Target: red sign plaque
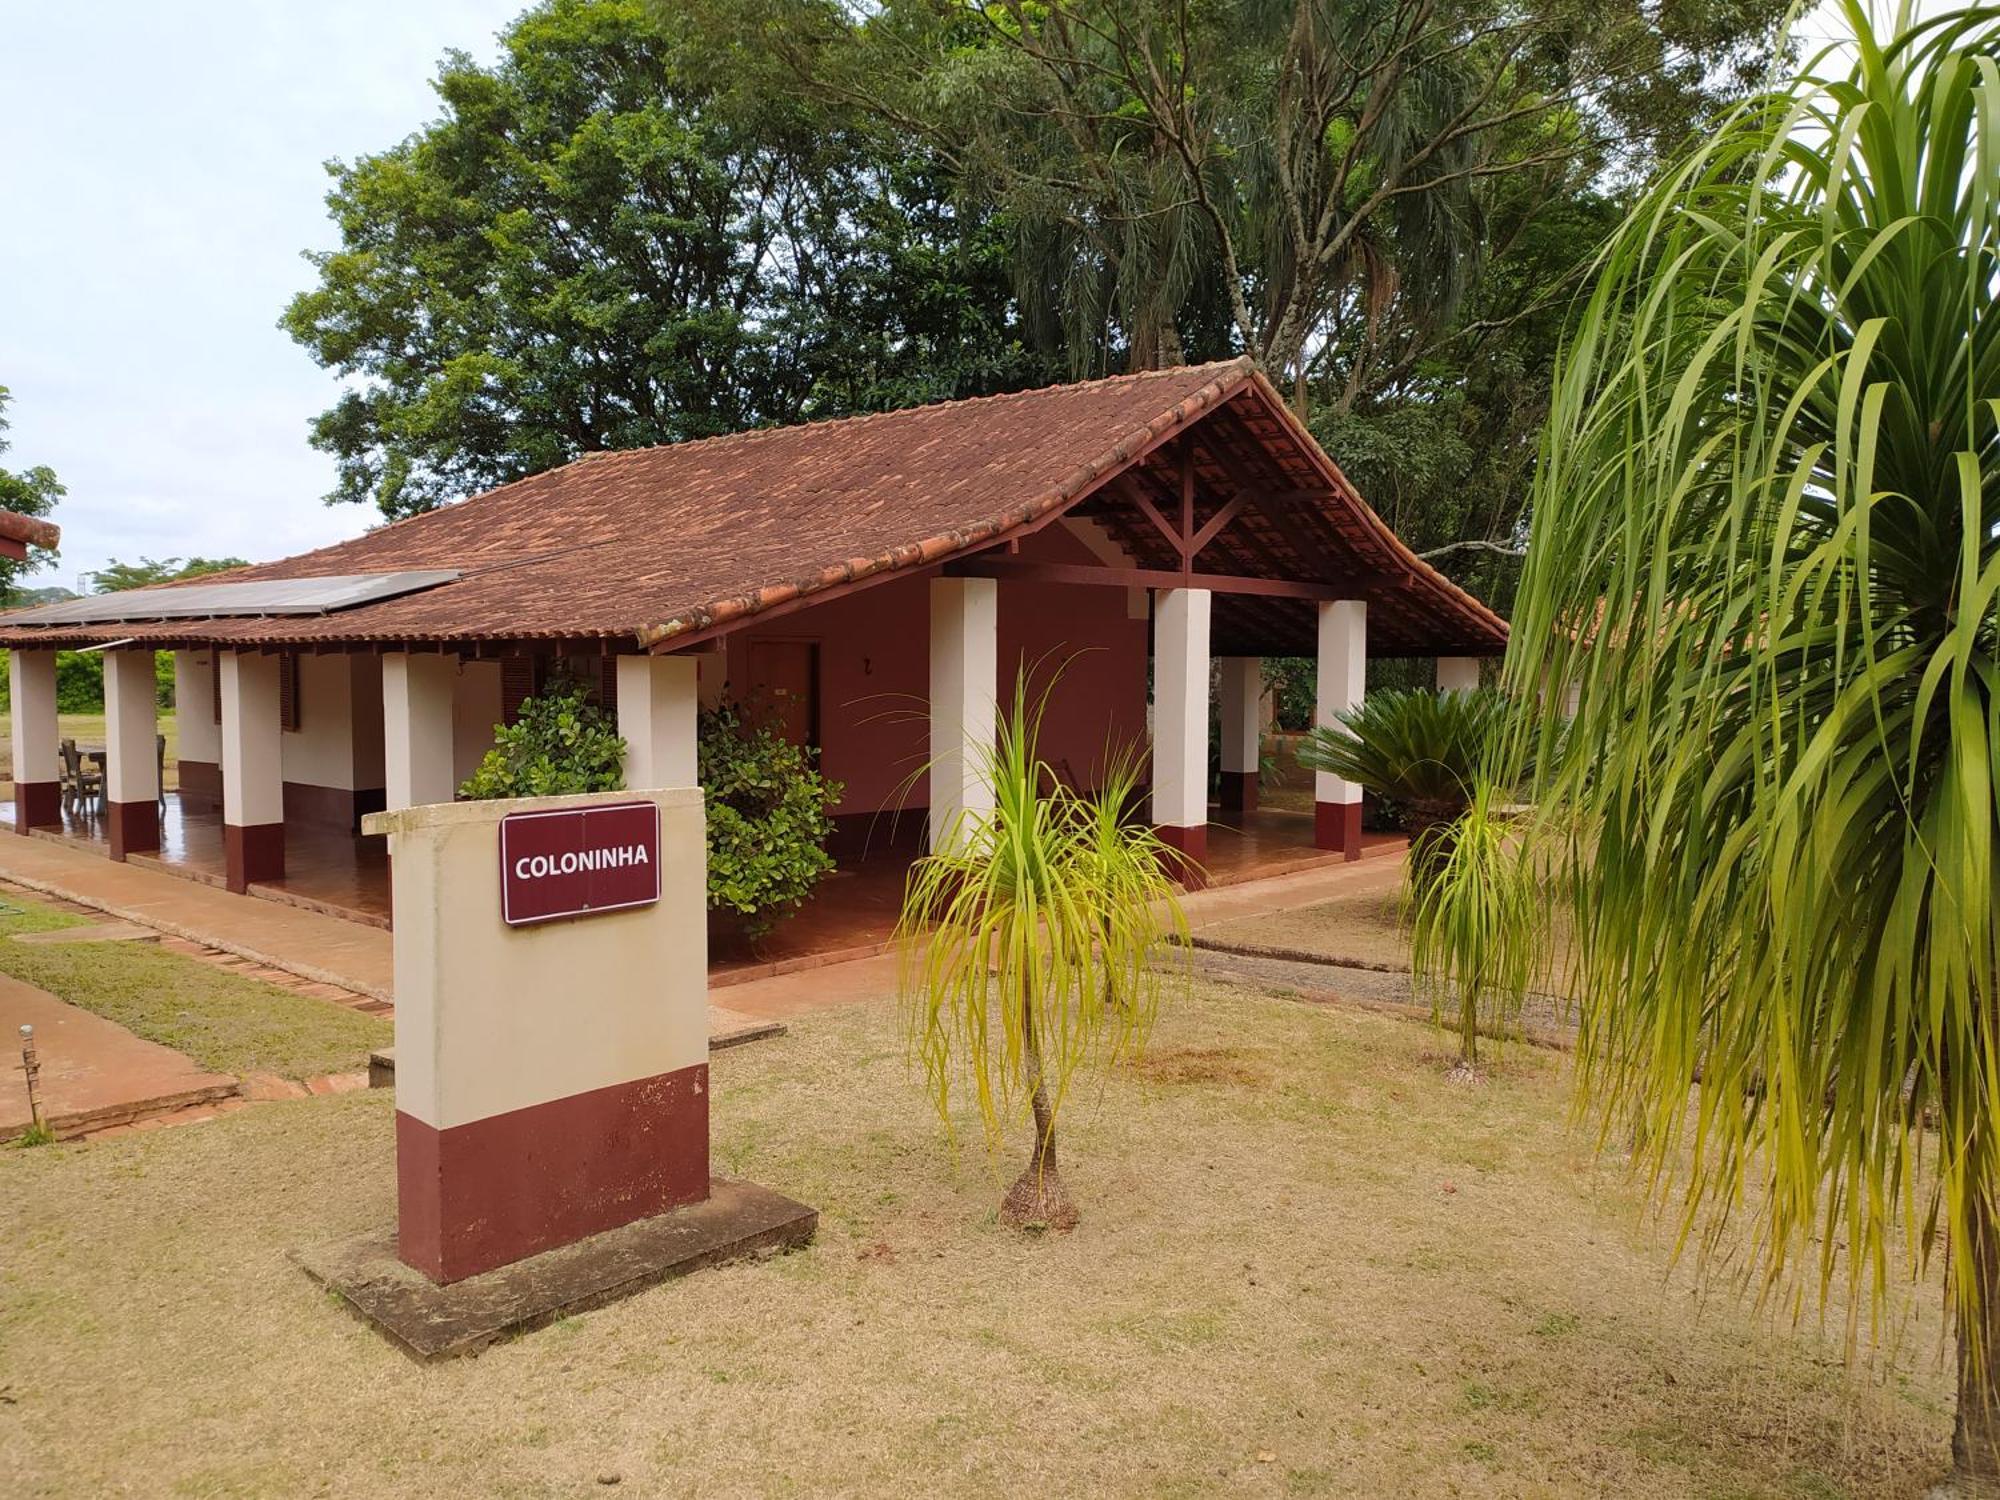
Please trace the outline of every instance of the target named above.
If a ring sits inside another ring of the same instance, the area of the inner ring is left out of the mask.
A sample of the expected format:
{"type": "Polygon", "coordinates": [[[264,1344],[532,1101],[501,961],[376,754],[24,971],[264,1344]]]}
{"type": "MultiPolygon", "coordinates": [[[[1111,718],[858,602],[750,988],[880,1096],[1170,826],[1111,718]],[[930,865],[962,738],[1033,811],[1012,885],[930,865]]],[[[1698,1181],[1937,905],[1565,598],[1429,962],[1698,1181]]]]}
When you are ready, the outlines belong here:
{"type": "Polygon", "coordinates": [[[517,926],[633,908],[658,902],[661,893],[659,807],[650,801],[507,814],[501,822],[499,835],[503,918],[508,925],[517,926]]]}

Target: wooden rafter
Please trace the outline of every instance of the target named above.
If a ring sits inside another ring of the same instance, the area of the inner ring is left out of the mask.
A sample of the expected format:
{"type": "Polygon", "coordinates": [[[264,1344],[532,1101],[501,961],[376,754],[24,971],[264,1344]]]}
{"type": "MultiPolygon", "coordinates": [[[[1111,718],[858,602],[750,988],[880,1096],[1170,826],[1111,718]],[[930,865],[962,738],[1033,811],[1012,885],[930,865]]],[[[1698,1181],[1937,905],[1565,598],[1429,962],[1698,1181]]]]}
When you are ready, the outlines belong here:
{"type": "Polygon", "coordinates": [[[1153,588],[1203,588],[1215,593],[1312,600],[1332,600],[1356,597],[1356,584],[1340,585],[1225,574],[1035,561],[983,554],[946,564],[947,575],[1031,582],[1153,588]]]}

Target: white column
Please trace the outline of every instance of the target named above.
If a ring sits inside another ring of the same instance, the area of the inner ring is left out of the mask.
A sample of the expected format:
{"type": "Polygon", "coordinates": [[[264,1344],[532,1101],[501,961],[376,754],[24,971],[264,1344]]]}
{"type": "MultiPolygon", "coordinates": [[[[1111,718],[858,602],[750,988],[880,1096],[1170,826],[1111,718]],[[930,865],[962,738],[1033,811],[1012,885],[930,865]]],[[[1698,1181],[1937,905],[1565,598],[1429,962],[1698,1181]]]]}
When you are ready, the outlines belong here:
{"type": "Polygon", "coordinates": [[[35,827],[61,825],[59,741],[54,651],[17,649],[10,651],[12,765],[14,781],[14,820],[16,831],[24,834],[35,827]]]}
{"type": "Polygon", "coordinates": [[[937,848],[964,819],[978,819],[993,810],[993,795],[986,758],[995,740],[998,658],[997,581],[993,579],[937,577],[930,584],[929,790],[931,847],[937,848]]]}
{"type": "Polygon", "coordinates": [[[1436,685],[1439,692],[1475,692],[1480,684],[1480,663],[1475,657],[1437,657],[1436,662],[1436,685]]]}
{"type": "Polygon", "coordinates": [[[1211,593],[1204,589],[1169,589],[1155,592],[1152,820],[1163,839],[1194,860],[1204,858],[1207,817],[1207,741],[1209,710],[1211,593]]]}
{"type": "Polygon", "coordinates": [[[1248,812],[1256,808],[1261,752],[1262,665],[1259,657],[1222,657],[1220,673],[1220,754],[1222,806],[1229,811],[1248,812]]]}
{"type": "Polygon", "coordinates": [[[626,744],[624,779],[628,789],[654,789],[698,785],[697,720],[699,708],[698,657],[691,655],[633,655],[616,657],[618,725],[626,744]]]}
{"type": "MultiPolygon", "coordinates": [[[[1316,726],[1335,726],[1339,714],[1360,705],[1365,687],[1366,631],[1366,601],[1342,600],[1318,604],[1316,726]]],[[[1359,859],[1362,787],[1324,771],[1315,774],[1315,841],[1319,848],[1341,849],[1349,859],[1359,859]]]]}
{"type": "Polygon", "coordinates": [[[154,651],[150,649],[121,649],[104,652],[104,686],[106,717],[106,792],[109,851],[113,859],[123,860],[127,854],[159,848],[157,682],[154,651]]]}
{"type": "Polygon", "coordinates": [[[454,775],[454,701],[458,669],[457,657],[446,653],[385,653],[382,668],[386,805],[388,811],[453,801],[456,790],[454,775]]]}
{"type": "Polygon", "coordinates": [[[273,654],[229,651],[220,653],[221,697],[221,752],[226,880],[230,890],[241,892],[252,882],[275,880],[283,875],[284,827],[280,682],[281,658],[273,654]]]}

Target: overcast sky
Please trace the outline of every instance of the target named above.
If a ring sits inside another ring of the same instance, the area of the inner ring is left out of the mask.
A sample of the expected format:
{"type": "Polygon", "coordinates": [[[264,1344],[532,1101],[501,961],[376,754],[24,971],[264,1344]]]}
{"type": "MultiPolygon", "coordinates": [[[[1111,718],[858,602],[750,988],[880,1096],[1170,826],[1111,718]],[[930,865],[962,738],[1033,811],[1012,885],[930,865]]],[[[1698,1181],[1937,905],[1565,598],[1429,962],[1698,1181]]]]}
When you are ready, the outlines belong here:
{"type": "Polygon", "coordinates": [[[496,36],[527,0],[262,0],[201,0],[195,4],[0,0],[0,384],[11,388],[9,469],[48,463],[69,490],[55,517],[65,532],[60,566],[26,581],[70,585],[112,557],[229,555],[265,560],[356,534],[379,516],[364,507],[322,503],[333,482],[332,460],[307,446],[307,423],[335,397],[335,382],[275,325],[284,305],[313,275],[300,252],[333,245],[322,162],[386,148],[438,113],[429,81],[449,47],[492,58],[496,36]]]}
{"type": "Polygon", "coordinates": [[[191,5],[0,0],[0,384],[12,388],[10,468],[50,464],[70,491],[55,516],[65,533],[59,569],[28,581],[70,585],[111,558],[238,555],[261,561],[360,533],[377,515],[366,507],[322,503],[333,482],[332,462],[306,445],[307,423],[335,397],[335,383],[275,326],[283,306],[312,276],[300,252],[333,246],[322,162],[386,148],[437,114],[430,82],[442,53],[455,46],[490,60],[497,35],[527,0],[262,0],[203,0],[191,5]]]}

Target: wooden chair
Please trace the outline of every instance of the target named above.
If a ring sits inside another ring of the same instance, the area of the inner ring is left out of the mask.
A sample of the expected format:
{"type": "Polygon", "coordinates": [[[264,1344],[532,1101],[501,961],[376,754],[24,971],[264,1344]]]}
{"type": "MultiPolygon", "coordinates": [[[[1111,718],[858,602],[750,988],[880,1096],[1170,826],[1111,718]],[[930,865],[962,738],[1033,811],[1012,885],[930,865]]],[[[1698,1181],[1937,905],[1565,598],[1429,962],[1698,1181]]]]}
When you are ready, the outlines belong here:
{"type": "Polygon", "coordinates": [[[103,772],[87,767],[74,739],[65,738],[59,741],[60,779],[60,800],[65,811],[88,812],[92,803],[101,803],[104,794],[103,772]]]}

